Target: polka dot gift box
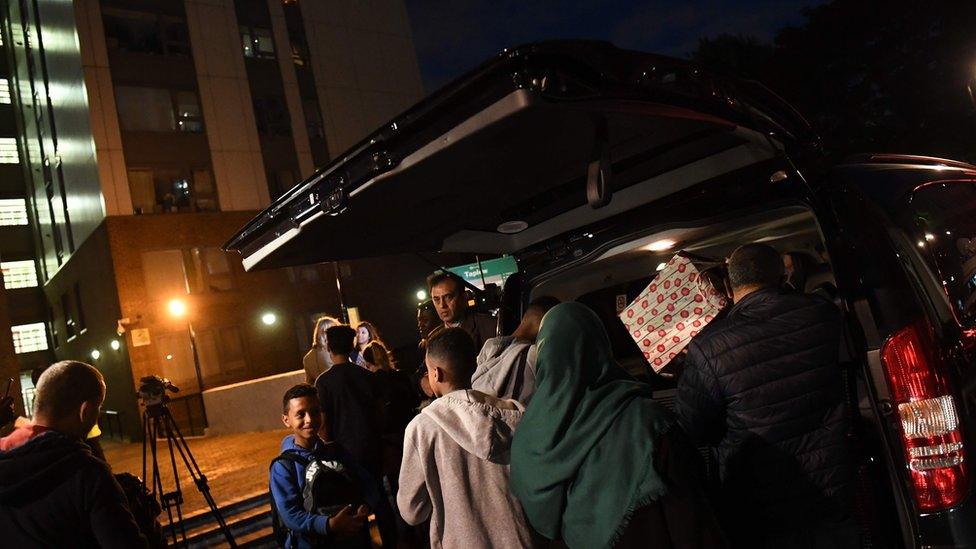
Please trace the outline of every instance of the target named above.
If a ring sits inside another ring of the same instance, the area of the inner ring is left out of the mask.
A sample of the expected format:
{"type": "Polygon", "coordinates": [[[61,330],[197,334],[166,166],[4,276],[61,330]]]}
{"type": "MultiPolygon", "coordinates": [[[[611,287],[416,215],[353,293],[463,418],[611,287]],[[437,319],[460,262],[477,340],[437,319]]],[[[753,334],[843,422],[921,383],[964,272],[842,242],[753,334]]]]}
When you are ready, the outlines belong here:
{"type": "Polygon", "coordinates": [[[636,299],[620,313],[619,317],[643,353],[646,360],[655,372],[659,372],[689,344],[692,338],[726,306],[726,298],[716,290],[691,259],[680,253],[673,257],[636,299]]]}

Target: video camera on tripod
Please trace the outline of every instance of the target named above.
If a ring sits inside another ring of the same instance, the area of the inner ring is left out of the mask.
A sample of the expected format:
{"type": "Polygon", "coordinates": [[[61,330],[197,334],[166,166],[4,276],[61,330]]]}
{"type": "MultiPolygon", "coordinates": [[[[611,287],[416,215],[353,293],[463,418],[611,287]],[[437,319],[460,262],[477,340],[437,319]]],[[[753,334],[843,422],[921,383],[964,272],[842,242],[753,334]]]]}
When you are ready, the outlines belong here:
{"type": "Polygon", "coordinates": [[[194,484],[207,503],[230,547],[237,547],[233,536],[211,494],[207,478],[201,470],[166,404],[170,401],[169,393],[178,393],[180,389],[167,379],[156,375],[141,377],[138,394],[145,408],[143,412],[143,478],[149,478],[146,473],[151,473],[151,497],[159,499],[160,507],[167,512],[169,536],[172,546],[189,546],[182,510],[183,499],[175,455],[179,455],[194,484]],[[165,440],[175,489],[167,492],[164,488],[159,465],[157,443],[159,439],[165,440]]]}
{"type": "Polygon", "coordinates": [[[180,389],[167,379],[156,375],[149,375],[141,378],[138,394],[144,406],[148,407],[153,406],[164,405],[170,401],[170,397],[165,392],[178,393],[180,389]]]}

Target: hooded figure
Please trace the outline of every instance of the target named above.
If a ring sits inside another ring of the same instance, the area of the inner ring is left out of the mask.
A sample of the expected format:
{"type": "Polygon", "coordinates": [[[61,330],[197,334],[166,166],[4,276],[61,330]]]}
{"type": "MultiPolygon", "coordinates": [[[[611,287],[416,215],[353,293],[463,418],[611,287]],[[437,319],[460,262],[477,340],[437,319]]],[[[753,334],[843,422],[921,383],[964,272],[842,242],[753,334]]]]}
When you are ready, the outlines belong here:
{"type": "Polygon", "coordinates": [[[634,380],[615,363],[606,331],[596,314],[580,303],[561,303],[545,316],[539,335],[535,395],[519,427],[512,448],[511,491],[518,498],[533,528],[550,539],[562,539],[570,548],[639,547],[716,547],[724,543],[703,495],[695,467],[700,457],[676,428],[672,414],[652,400],[652,387],[634,380]]]}
{"type": "Polygon", "coordinates": [[[474,341],[460,328],[449,328],[431,341],[427,354],[432,388],[439,397],[410,422],[406,430],[397,501],[402,518],[409,524],[416,525],[430,518],[430,547],[502,549],[532,547],[534,543],[533,535],[519,504],[508,490],[510,450],[514,433],[525,409],[517,401],[500,399],[469,389],[475,358],[474,341]]]}
{"type": "Polygon", "coordinates": [[[27,442],[7,451],[0,452],[0,526],[2,545],[8,542],[10,547],[23,547],[45,542],[58,547],[102,546],[107,547],[137,547],[146,546],[126,504],[125,496],[105,463],[92,456],[91,452],[81,439],[31,426],[24,429],[36,434],[27,442]]]}
{"type": "Polygon", "coordinates": [[[533,342],[519,339],[514,336],[499,336],[486,341],[477,359],[478,368],[472,378],[472,387],[485,393],[513,399],[527,405],[531,398],[535,383],[535,372],[536,350],[533,342]]]}

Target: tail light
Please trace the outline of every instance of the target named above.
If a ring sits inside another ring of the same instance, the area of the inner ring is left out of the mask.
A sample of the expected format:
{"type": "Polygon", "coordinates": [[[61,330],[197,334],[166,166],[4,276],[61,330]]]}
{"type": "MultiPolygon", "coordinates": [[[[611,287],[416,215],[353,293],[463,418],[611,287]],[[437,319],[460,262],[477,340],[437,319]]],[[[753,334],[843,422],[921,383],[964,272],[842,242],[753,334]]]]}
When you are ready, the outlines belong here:
{"type": "Polygon", "coordinates": [[[882,358],[901,422],[902,439],[916,502],[920,510],[928,512],[943,510],[959,503],[965,495],[968,484],[964,446],[956,404],[949,389],[936,348],[936,343],[930,327],[924,323],[917,323],[899,330],[887,340],[882,349],[882,358]]]}

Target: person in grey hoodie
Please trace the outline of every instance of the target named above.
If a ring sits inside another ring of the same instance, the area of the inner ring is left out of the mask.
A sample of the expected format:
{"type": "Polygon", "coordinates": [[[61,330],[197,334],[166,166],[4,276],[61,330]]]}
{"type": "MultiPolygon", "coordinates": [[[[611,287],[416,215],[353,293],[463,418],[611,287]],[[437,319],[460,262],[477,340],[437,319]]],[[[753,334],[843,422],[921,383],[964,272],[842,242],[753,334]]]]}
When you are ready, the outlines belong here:
{"type": "Polygon", "coordinates": [[[438,398],[411,421],[406,430],[397,501],[402,518],[409,524],[418,525],[430,518],[430,547],[495,548],[499,549],[533,547],[536,540],[519,503],[509,492],[510,450],[515,431],[525,408],[516,401],[500,399],[472,389],[470,380],[475,367],[476,349],[470,336],[462,328],[447,328],[430,341],[426,356],[430,386],[438,398]]]}
{"type": "Polygon", "coordinates": [[[535,344],[544,315],[552,308],[559,304],[559,300],[550,296],[542,296],[533,300],[527,308],[518,326],[511,336],[500,336],[487,340],[477,358],[477,368],[472,377],[472,388],[497,397],[514,399],[527,406],[535,389],[535,366],[537,353],[535,344]]]}

